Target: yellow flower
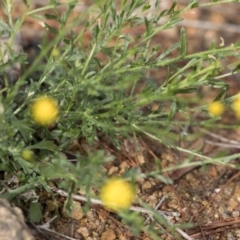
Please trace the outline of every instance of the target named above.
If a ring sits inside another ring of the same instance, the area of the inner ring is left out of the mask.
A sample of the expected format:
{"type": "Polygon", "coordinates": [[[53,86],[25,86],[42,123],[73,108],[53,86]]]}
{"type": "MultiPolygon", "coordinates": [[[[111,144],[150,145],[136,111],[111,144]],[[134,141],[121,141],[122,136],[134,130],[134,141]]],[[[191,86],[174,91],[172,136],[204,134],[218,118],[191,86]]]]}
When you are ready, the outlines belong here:
{"type": "Polygon", "coordinates": [[[49,97],[45,96],[41,97],[40,97],[34,100],[33,104],[31,106],[31,115],[34,122],[40,125],[44,126],[48,126],[52,124],[57,120],[59,113],[59,109],[55,100],[49,97]]]}
{"type": "Polygon", "coordinates": [[[51,53],[52,56],[56,58],[59,58],[60,54],[60,52],[58,48],[56,47],[54,47],[51,53]]]}
{"type": "Polygon", "coordinates": [[[240,119],[240,97],[239,97],[235,100],[234,100],[231,106],[235,113],[237,118],[240,119]]]}
{"type": "Polygon", "coordinates": [[[135,191],[133,186],[128,182],[123,179],[117,178],[112,178],[107,181],[102,187],[100,191],[100,197],[103,203],[109,208],[116,211],[120,210],[127,209],[130,207],[135,196],[135,191]]]}
{"type": "Polygon", "coordinates": [[[219,116],[223,113],[224,109],[224,107],[222,103],[218,101],[217,101],[210,103],[208,106],[208,112],[214,116],[219,116]]]}
{"type": "Polygon", "coordinates": [[[26,149],[24,149],[21,153],[21,157],[26,161],[33,163],[35,163],[35,156],[33,151],[26,149]]]}

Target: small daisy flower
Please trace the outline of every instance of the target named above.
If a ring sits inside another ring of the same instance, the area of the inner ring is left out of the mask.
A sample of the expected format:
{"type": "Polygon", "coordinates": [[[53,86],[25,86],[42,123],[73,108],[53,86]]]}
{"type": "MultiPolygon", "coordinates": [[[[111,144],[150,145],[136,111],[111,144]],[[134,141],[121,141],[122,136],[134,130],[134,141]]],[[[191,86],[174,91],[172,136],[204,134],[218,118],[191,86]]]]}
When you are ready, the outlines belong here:
{"type": "Polygon", "coordinates": [[[217,101],[215,101],[211,103],[208,106],[208,112],[214,116],[217,117],[215,116],[219,116],[223,113],[224,109],[224,105],[221,102],[217,101]]]}
{"type": "Polygon", "coordinates": [[[58,48],[56,47],[54,47],[51,53],[52,56],[56,58],[59,58],[60,56],[60,52],[58,48]]]}
{"type": "Polygon", "coordinates": [[[102,187],[100,191],[100,197],[105,206],[115,211],[127,209],[130,207],[135,196],[135,191],[133,186],[128,182],[123,179],[117,178],[112,178],[107,181],[102,187]]]}
{"type": "Polygon", "coordinates": [[[33,121],[38,124],[42,126],[48,126],[56,122],[59,114],[59,109],[57,104],[55,100],[49,97],[45,96],[41,97],[40,97],[34,100],[31,106],[31,116],[33,121]]]}
{"type": "Polygon", "coordinates": [[[33,163],[35,162],[35,156],[33,151],[31,150],[25,149],[21,152],[21,156],[25,161],[33,163]]]}
{"type": "Polygon", "coordinates": [[[240,119],[240,97],[239,97],[235,100],[234,100],[231,106],[234,111],[237,118],[240,119]]]}

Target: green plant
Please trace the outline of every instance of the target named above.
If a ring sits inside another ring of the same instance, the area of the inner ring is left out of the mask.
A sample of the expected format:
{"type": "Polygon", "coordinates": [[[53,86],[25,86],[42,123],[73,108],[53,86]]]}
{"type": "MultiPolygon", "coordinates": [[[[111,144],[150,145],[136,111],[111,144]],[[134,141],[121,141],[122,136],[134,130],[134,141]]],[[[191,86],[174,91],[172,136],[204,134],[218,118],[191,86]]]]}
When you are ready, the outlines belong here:
{"type": "MultiPolygon", "coordinates": [[[[0,91],[0,170],[6,173],[4,177],[16,176],[20,183],[16,189],[10,189],[2,195],[10,200],[31,189],[44,188],[50,192],[49,183],[59,178],[58,187],[68,191],[69,197],[65,206],[70,209],[71,194],[82,187],[90,198],[90,187],[99,188],[107,178],[102,165],[112,160],[113,156],[106,156],[103,150],[91,150],[91,146],[98,141],[101,134],[108,136],[116,147],[120,147],[124,138],[143,134],[169,147],[201,158],[201,163],[187,161],[170,168],[144,173],[145,177],[149,176],[156,177],[164,181],[169,181],[163,176],[164,172],[196,164],[226,164],[240,154],[214,158],[202,155],[200,148],[195,151],[179,147],[176,142],[187,123],[192,126],[211,127],[217,118],[209,118],[207,111],[208,104],[201,102],[197,95],[192,98],[183,98],[183,94],[196,93],[200,87],[207,86],[220,89],[214,100],[229,103],[236,97],[227,97],[227,85],[222,79],[227,75],[237,74],[239,67],[239,43],[235,43],[230,46],[218,46],[213,42],[207,50],[189,54],[185,29],[181,28],[179,41],[165,49],[160,45],[152,45],[152,39],[157,33],[173,27],[181,21],[181,15],[189,9],[204,6],[237,1],[215,1],[201,5],[191,0],[187,7],[179,9],[175,0],[169,9],[159,11],[160,1],[156,1],[150,17],[143,14],[151,8],[151,4],[143,0],[125,1],[105,1],[94,4],[89,10],[75,19],[68,21],[74,8],[79,3],[75,1],[67,2],[67,10],[60,14],[57,1],[51,0],[48,6],[31,11],[26,0],[26,13],[14,23],[11,13],[12,2],[8,0],[3,5],[9,21],[9,47],[27,15],[37,18],[44,22],[44,28],[56,36],[49,45],[42,42],[40,54],[14,85],[8,85],[7,75],[3,75],[6,85],[0,91]],[[41,95],[45,95],[57,100],[60,111],[57,123],[46,127],[37,125],[31,118],[30,107],[35,98],[41,95]],[[76,161],[73,165],[63,153],[68,151],[70,145],[79,137],[84,138],[90,147],[85,154],[75,154],[76,161]],[[147,74],[150,69],[167,68],[167,74],[159,84],[147,74]],[[25,161],[21,154],[23,149],[33,151],[35,161],[25,161]],[[142,35],[132,36],[128,30],[142,25],[146,29],[142,35]],[[194,112],[204,112],[207,120],[200,122],[192,122],[194,112]],[[84,34],[89,31],[93,34],[91,42],[83,49],[84,34]],[[230,56],[235,56],[237,61],[226,65],[223,61],[230,56]],[[53,27],[45,22],[48,18],[56,21],[59,27],[53,27]],[[137,85],[141,79],[145,86],[142,91],[137,91],[137,85]],[[144,108],[154,102],[158,103],[157,109],[148,108],[146,112],[144,108]],[[80,31],[72,31],[82,24],[85,28],[80,31]],[[51,13],[40,15],[41,11],[50,9],[51,13]],[[162,18],[168,18],[162,25],[157,24],[162,18]],[[37,71],[41,73],[38,79],[32,78],[37,71]],[[179,113],[185,120],[180,121],[175,117],[179,113]],[[175,57],[170,56],[175,51],[175,57]]],[[[3,71],[17,61],[23,65],[27,57],[23,54],[17,55],[13,54],[7,63],[2,62],[1,70],[3,71]]],[[[135,170],[124,174],[128,180],[136,181],[137,177],[142,176],[135,170]]],[[[158,235],[151,226],[143,229],[157,239],[158,235]]],[[[157,216],[157,220],[173,231],[174,227],[168,225],[166,221],[157,216]]],[[[131,217],[121,213],[127,223],[131,222],[131,217]]],[[[138,234],[142,220],[137,223],[138,234]]]]}

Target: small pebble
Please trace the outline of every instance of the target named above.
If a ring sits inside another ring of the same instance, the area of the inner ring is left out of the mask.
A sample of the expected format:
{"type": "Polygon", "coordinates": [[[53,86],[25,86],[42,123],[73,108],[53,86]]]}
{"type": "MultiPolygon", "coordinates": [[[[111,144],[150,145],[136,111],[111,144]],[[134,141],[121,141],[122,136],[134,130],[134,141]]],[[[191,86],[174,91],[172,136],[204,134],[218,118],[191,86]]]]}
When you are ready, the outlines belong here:
{"type": "Polygon", "coordinates": [[[115,240],[116,239],[116,235],[114,231],[111,229],[107,229],[107,230],[103,232],[101,236],[101,240],[115,240]]]}
{"type": "Polygon", "coordinates": [[[81,234],[84,238],[87,238],[89,236],[89,232],[87,228],[85,227],[79,227],[81,228],[77,229],[77,232],[81,234]]]}
{"type": "Polygon", "coordinates": [[[240,216],[240,211],[233,211],[232,213],[232,217],[237,218],[240,216]]]}

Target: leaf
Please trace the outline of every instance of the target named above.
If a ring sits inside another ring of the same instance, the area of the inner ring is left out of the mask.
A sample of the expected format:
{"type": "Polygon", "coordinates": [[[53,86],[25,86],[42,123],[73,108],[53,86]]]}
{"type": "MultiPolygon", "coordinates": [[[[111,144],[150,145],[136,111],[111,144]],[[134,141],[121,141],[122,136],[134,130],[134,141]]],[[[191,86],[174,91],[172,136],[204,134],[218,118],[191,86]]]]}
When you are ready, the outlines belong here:
{"type": "Polygon", "coordinates": [[[63,42],[67,45],[69,45],[71,43],[69,39],[65,38],[64,37],[63,42]]]}
{"type": "Polygon", "coordinates": [[[23,2],[27,8],[28,6],[29,8],[29,4],[27,0],[23,0],[23,2]]]}
{"type": "Polygon", "coordinates": [[[27,147],[26,149],[46,149],[52,151],[56,151],[58,148],[59,147],[52,142],[54,141],[44,140],[42,141],[41,142],[27,147]]]}
{"type": "Polygon", "coordinates": [[[110,57],[112,57],[114,48],[113,47],[109,47],[101,46],[100,47],[104,54],[105,54],[110,57]]]}
{"type": "Polygon", "coordinates": [[[223,88],[220,92],[215,98],[214,101],[218,101],[226,94],[228,87],[228,85],[227,85],[224,87],[223,88]]]}
{"type": "Polygon", "coordinates": [[[192,93],[197,91],[197,88],[195,87],[190,87],[186,88],[182,88],[181,90],[181,88],[174,90],[173,89],[173,94],[178,94],[182,93],[180,94],[192,93]]]}
{"type": "Polygon", "coordinates": [[[16,127],[17,127],[22,136],[26,142],[27,142],[30,137],[30,135],[34,133],[34,130],[28,126],[27,122],[23,121],[19,121],[14,115],[12,116],[11,117],[11,124],[16,127]]]}
{"type": "Polygon", "coordinates": [[[196,8],[200,5],[198,4],[197,0],[191,0],[190,4],[189,4],[191,7],[191,9],[196,8]]]}
{"type": "Polygon", "coordinates": [[[209,48],[209,50],[212,50],[216,48],[215,44],[215,40],[212,40],[211,44],[209,48]]]}
{"type": "Polygon", "coordinates": [[[187,50],[187,46],[186,33],[184,28],[182,26],[180,34],[181,37],[180,42],[181,45],[180,48],[180,53],[181,57],[184,57],[186,54],[187,50]]]}
{"type": "Polygon", "coordinates": [[[177,110],[177,105],[176,101],[174,101],[171,106],[169,113],[168,119],[170,122],[176,113],[178,109],[177,110]]]}
{"type": "Polygon", "coordinates": [[[238,65],[232,70],[232,74],[235,74],[240,71],[240,64],[238,65]]]}
{"type": "Polygon", "coordinates": [[[63,24],[65,25],[69,17],[72,12],[72,11],[76,5],[77,3],[77,1],[75,1],[77,0],[73,1],[69,3],[67,11],[62,14],[61,20],[62,24],[63,24]]]}
{"type": "Polygon", "coordinates": [[[101,31],[100,30],[99,25],[96,25],[96,26],[93,31],[93,35],[96,42],[101,31]]]}
{"type": "Polygon", "coordinates": [[[180,42],[176,43],[171,46],[163,51],[163,52],[156,60],[158,61],[163,59],[172,51],[180,47],[180,43],[178,43],[180,42]]]}
{"type": "Polygon", "coordinates": [[[141,12],[143,12],[151,8],[151,5],[148,3],[146,3],[142,8],[141,12]]]}
{"type": "Polygon", "coordinates": [[[47,19],[51,19],[58,20],[58,17],[54,15],[50,14],[44,14],[45,18],[47,19]]]}
{"type": "Polygon", "coordinates": [[[18,195],[31,189],[34,188],[34,187],[36,183],[37,182],[32,182],[28,184],[26,184],[24,185],[12,190],[7,190],[9,191],[5,193],[0,195],[2,197],[0,198],[4,198],[10,201],[18,195]]]}
{"type": "Polygon", "coordinates": [[[154,178],[159,180],[163,183],[168,185],[172,185],[173,183],[172,179],[164,177],[164,176],[160,174],[156,174],[156,176],[154,173],[154,178]]]}
{"type": "Polygon", "coordinates": [[[71,215],[73,203],[72,194],[71,196],[72,192],[71,189],[68,193],[68,196],[64,204],[64,212],[65,210],[67,214],[70,215],[71,215]]]}
{"type": "Polygon", "coordinates": [[[177,4],[175,0],[174,1],[169,10],[168,9],[168,14],[172,13],[173,11],[174,13],[174,10],[177,4]]]}
{"type": "Polygon", "coordinates": [[[148,20],[145,16],[144,19],[145,25],[147,32],[149,31],[149,27],[150,25],[148,20]]]}
{"type": "Polygon", "coordinates": [[[40,222],[42,218],[42,213],[41,204],[38,202],[31,202],[29,209],[28,216],[28,217],[30,220],[31,221],[35,223],[38,222],[40,222]]]}
{"type": "Polygon", "coordinates": [[[50,0],[50,3],[55,6],[60,5],[56,0],[50,0]]]}
{"type": "Polygon", "coordinates": [[[49,31],[54,34],[58,34],[59,30],[53,27],[52,27],[46,23],[44,23],[45,28],[49,31]]]}

